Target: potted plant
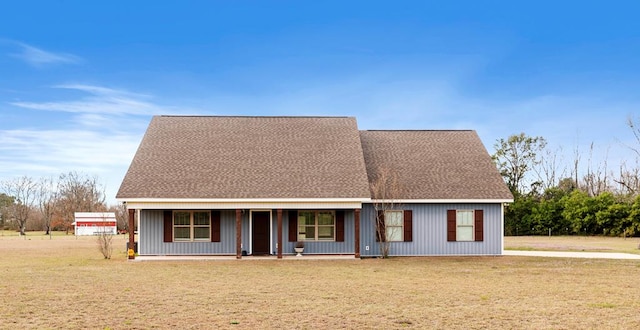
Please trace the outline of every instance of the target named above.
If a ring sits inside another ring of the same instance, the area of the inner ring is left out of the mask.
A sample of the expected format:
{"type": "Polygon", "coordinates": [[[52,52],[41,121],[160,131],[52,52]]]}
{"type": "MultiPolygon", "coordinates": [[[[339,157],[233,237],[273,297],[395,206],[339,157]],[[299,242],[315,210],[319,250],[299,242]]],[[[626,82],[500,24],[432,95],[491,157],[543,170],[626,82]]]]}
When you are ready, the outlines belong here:
{"type": "Polygon", "coordinates": [[[295,243],[295,245],[294,249],[297,254],[295,255],[299,257],[303,255],[302,254],[304,250],[304,243],[303,241],[299,241],[295,243]]]}

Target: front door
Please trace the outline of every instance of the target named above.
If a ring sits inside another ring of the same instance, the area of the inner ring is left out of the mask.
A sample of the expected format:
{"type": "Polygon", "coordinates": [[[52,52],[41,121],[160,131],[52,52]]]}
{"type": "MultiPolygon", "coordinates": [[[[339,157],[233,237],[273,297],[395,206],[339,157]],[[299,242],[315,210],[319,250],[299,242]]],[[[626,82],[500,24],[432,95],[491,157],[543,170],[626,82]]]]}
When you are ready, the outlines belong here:
{"type": "Polygon", "coordinates": [[[270,211],[260,211],[258,212],[252,212],[252,255],[266,255],[270,254],[270,211]]]}

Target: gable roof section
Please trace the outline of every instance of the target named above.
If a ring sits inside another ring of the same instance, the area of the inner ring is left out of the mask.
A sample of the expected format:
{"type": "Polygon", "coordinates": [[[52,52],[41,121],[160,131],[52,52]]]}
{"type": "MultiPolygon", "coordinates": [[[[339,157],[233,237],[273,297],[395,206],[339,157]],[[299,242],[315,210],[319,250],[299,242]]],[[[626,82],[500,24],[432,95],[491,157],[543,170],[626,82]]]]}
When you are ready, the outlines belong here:
{"type": "Polygon", "coordinates": [[[382,169],[395,174],[397,184],[400,188],[399,196],[390,198],[401,200],[498,200],[505,201],[514,199],[503,181],[489,155],[475,131],[428,131],[361,131],[360,134],[364,156],[370,183],[374,184],[378,172],[382,169]]]}
{"type": "Polygon", "coordinates": [[[368,183],[356,121],[354,117],[236,117],[214,116],[154,116],[128,170],[117,194],[118,199],[267,199],[344,198],[369,199],[368,183]]]}

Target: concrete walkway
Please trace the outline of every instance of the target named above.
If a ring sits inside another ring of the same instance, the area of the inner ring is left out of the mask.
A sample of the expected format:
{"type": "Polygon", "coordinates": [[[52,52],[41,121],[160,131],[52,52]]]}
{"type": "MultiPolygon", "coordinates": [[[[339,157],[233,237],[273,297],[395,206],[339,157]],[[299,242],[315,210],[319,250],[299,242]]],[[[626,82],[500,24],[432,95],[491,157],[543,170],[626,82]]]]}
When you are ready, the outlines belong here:
{"type": "Polygon", "coordinates": [[[635,254],[625,253],[591,252],[576,252],[554,251],[531,251],[509,250],[504,250],[502,255],[509,256],[527,256],[548,257],[571,258],[584,258],[607,259],[627,259],[640,260],[640,255],[635,254]]]}

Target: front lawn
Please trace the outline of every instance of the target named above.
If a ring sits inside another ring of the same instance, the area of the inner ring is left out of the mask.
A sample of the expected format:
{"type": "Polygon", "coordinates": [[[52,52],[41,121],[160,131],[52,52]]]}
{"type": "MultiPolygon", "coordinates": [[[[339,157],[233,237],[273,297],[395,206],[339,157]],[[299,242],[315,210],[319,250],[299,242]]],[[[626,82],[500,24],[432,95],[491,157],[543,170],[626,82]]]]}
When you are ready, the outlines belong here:
{"type": "Polygon", "coordinates": [[[125,254],[126,234],[114,239],[117,250],[112,260],[105,260],[97,249],[96,237],[55,236],[51,239],[31,235],[26,238],[0,236],[0,284],[3,293],[0,299],[0,328],[90,328],[101,329],[162,328],[236,328],[240,329],[271,328],[421,328],[532,328],[640,328],[640,265],[638,261],[512,257],[450,257],[347,260],[262,260],[127,262],[125,254]]]}

